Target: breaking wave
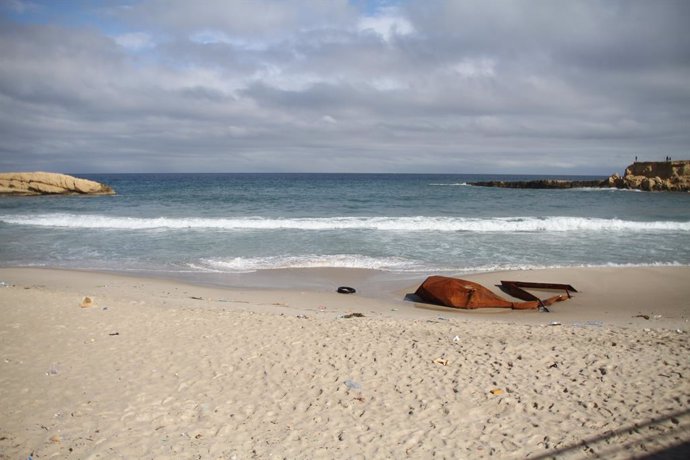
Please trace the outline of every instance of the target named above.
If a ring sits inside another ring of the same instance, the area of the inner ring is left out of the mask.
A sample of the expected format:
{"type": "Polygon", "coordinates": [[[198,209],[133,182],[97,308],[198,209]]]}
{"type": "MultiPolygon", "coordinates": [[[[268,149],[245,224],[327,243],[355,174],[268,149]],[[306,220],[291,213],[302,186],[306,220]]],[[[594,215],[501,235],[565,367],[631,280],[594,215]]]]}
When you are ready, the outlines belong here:
{"type": "Polygon", "coordinates": [[[547,269],[578,268],[629,268],[652,267],[676,267],[687,266],[677,262],[655,262],[639,264],[635,263],[575,264],[566,265],[514,264],[509,263],[482,265],[467,267],[444,267],[428,265],[423,262],[391,257],[378,258],[354,254],[329,255],[279,256],[255,257],[239,257],[227,259],[202,259],[195,263],[188,264],[189,269],[196,271],[215,273],[238,273],[274,269],[331,268],[341,268],[379,270],[394,272],[424,272],[464,274],[490,272],[542,270],[547,269]]]}
{"type": "Polygon", "coordinates": [[[638,189],[621,189],[613,187],[573,187],[575,188],[564,189],[564,191],[585,192],[620,192],[627,193],[625,192],[639,193],[643,193],[643,191],[638,189]]]}
{"type": "Polygon", "coordinates": [[[666,221],[654,221],[648,222],[613,219],[556,216],[542,218],[536,217],[469,218],[463,217],[356,217],[280,218],[247,217],[225,218],[171,218],[167,217],[149,218],[67,214],[41,214],[37,215],[0,215],[0,222],[7,224],[45,227],[122,230],[186,230],[273,230],[288,229],[312,231],[347,230],[367,230],[413,232],[491,232],[502,233],[525,232],[636,232],[659,231],[690,232],[690,222],[666,221]]]}
{"type": "Polygon", "coordinates": [[[460,186],[471,186],[471,185],[465,182],[461,182],[457,183],[431,183],[428,185],[433,186],[453,186],[451,187],[460,186]]]}
{"type": "Polygon", "coordinates": [[[378,258],[353,254],[337,254],[334,255],[273,256],[263,257],[239,257],[228,259],[201,259],[198,264],[189,264],[190,268],[202,271],[219,272],[240,272],[270,269],[305,268],[350,268],[395,271],[406,271],[424,268],[415,262],[399,258],[390,257],[378,258]]]}

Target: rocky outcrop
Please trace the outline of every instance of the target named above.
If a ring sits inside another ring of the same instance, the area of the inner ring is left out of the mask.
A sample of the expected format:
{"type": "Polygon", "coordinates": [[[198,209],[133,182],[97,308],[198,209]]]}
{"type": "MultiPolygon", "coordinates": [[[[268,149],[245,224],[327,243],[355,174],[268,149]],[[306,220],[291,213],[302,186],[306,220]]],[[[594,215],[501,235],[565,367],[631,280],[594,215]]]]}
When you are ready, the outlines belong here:
{"type": "Polygon", "coordinates": [[[93,181],[62,174],[42,172],[24,172],[22,173],[0,173],[0,195],[68,195],[72,194],[95,195],[111,195],[115,194],[114,190],[109,186],[93,181]]]}
{"type": "Polygon", "coordinates": [[[602,180],[584,181],[574,181],[547,179],[542,180],[520,181],[500,181],[474,182],[469,185],[477,186],[507,188],[534,189],[564,189],[577,188],[602,187],[604,182],[602,180]]]}
{"type": "Polygon", "coordinates": [[[610,176],[607,181],[607,186],[612,187],[628,189],[636,189],[648,191],[690,191],[690,160],[681,160],[679,161],[655,162],[637,162],[627,167],[622,178],[617,174],[610,176]]]}
{"type": "Polygon", "coordinates": [[[500,181],[474,182],[469,184],[476,186],[507,188],[534,189],[603,188],[635,189],[649,191],[690,191],[690,160],[681,160],[679,161],[653,162],[637,162],[627,167],[623,177],[615,174],[604,180],[576,181],[546,179],[526,181],[500,181]]]}

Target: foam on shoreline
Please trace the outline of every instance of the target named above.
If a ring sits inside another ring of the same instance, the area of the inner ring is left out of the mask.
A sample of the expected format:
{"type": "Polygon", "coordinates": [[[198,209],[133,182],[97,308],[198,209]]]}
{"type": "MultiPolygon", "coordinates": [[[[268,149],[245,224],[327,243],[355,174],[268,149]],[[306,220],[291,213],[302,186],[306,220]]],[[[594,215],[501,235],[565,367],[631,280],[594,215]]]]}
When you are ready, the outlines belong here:
{"type": "Polygon", "coordinates": [[[469,217],[430,217],[426,216],[406,217],[358,217],[348,216],[296,218],[241,217],[236,218],[166,217],[116,217],[104,215],[81,215],[57,213],[35,215],[0,215],[0,221],[9,224],[44,227],[119,230],[270,230],[293,229],[312,231],[345,230],[369,230],[399,232],[474,232],[478,233],[553,232],[624,232],[659,231],[690,232],[690,221],[640,221],[611,218],[557,216],[542,217],[530,216],[477,218],[469,217]]]}

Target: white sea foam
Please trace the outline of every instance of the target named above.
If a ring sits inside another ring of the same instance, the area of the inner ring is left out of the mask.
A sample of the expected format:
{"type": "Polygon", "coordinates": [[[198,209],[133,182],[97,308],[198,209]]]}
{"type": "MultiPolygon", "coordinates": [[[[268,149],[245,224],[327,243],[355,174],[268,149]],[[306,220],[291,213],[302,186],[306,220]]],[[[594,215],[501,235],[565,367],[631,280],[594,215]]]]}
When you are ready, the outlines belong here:
{"type": "Polygon", "coordinates": [[[428,185],[433,186],[471,186],[471,185],[465,182],[460,182],[462,183],[431,183],[428,185]]]}
{"type": "Polygon", "coordinates": [[[198,264],[189,264],[190,268],[210,272],[243,272],[270,269],[303,268],[351,268],[396,271],[407,271],[423,268],[413,262],[401,258],[389,257],[378,258],[354,254],[336,254],[333,255],[272,256],[262,257],[239,257],[228,259],[201,259],[198,264]]]}
{"type": "Polygon", "coordinates": [[[675,261],[673,262],[660,262],[638,263],[612,263],[590,264],[572,264],[568,265],[554,264],[506,264],[484,265],[472,267],[462,267],[454,269],[445,269],[445,271],[454,271],[466,273],[501,272],[502,271],[518,271],[541,270],[554,269],[577,268],[634,268],[657,267],[683,267],[688,265],[675,261]]]}
{"type": "Polygon", "coordinates": [[[234,273],[251,272],[272,269],[317,268],[346,268],[380,270],[392,272],[439,273],[469,274],[475,273],[510,271],[521,271],[568,268],[625,268],[658,267],[677,267],[688,266],[677,262],[623,263],[552,265],[528,264],[498,264],[461,267],[444,267],[428,265],[420,261],[413,261],[400,258],[388,257],[378,258],[355,254],[279,256],[255,257],[239,257],[228,259],[203,259],[196,263],[191,263],[187,266],[194,271],[214,273],[234,273]]]}
{"type": "Polygon", "coordinates": [[[37,215],[0,215],[0,223],[46,227],[127,230],[148,230],[152,229],[173,230],[193,229],[240,230],[268,230],[289,229],[315,231],[344,230],[367,230],[413,232],[489,232],[502,233],[525,232],[636,232],[659,231],[690,232],[690,222],[664,221],[653,221],[649,222],[629,220],[558,216],[550,217],[512,217],[490,218],[440,217],[330,217],[308,218],[272,218],[250,217],[224,218],[172,218],[164,217],[154,218],[116,217],[99,215],[52,214],[41,214],[37,215]]]}
{"type": "Polygon", "coordinates": [[[575,188],[566,189],[563,191],[596,192],[629,192],[640,193],[644,191],[637,189],[621,189],[614,187],[573,187],[575,188]]]}

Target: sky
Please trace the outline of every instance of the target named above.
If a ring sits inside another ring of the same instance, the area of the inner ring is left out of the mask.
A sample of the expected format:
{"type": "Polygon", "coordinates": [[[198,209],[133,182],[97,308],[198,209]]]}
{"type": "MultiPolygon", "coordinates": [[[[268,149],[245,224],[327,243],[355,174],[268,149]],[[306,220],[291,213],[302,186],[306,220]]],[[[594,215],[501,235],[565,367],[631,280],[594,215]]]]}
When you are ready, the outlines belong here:
{"type": "Polygon", "coordinates": [[[85,173],[132,172],[300,172],[609,174],[622,171],[632,160],[690,159],[690,2],[683,0],[465,0],[331,0],[72,0],[0,0],[0,170],[85,173]]]}

